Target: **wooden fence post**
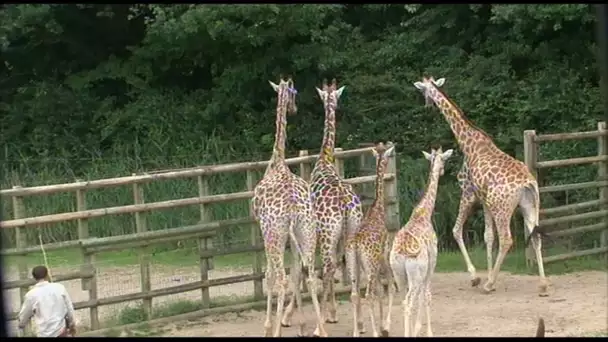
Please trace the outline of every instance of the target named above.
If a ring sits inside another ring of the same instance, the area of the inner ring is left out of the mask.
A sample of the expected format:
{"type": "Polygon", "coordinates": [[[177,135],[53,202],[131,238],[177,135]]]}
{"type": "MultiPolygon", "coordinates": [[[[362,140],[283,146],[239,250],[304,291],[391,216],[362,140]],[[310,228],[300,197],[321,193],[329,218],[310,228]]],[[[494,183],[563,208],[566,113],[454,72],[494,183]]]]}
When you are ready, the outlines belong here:
{"type": "MultiPolygon", "coordinates": [[[[85,249],[82,249],[83,264],[81,266],[81,271],[85,272],[89,271],[95,274],[92,279],[81,279],[81,289],[84,291],[88,291],[90,301],[97,301],[97,294],[96,273],[92,258],[94,254],[87,253],[85,249]]],[[[82,241],[89,238],[88,221],[84,218],[77,220],[78,234],[78,239],[82,241]]],[[[81,189],[76,191],[76,211],[83,211],[87,210],[86,199],[86,191],[81,189]]],[[[97,306],[89,307],[90,325],[91,330],[99,329],[99,323],[98,310],[97,306]]],[[[82,179],[76,179],[76,182],[82,182],[82,179]]]]}
{"type": "MultiPolygon", "coordinates": [[[[300,163],[299,168],[300,177],[306,181],[306,182],[310,182],[310,179],[312,170],[310,164],[308,163],[302,162],[304,163],[300,163]]],[[[308,290],[307,283],[306,279],[303,279],[302,284],[302,292],[307,294],[308,290]]],[[[299,157],[304,157],[309,155],[309,154],[308,150],[300,150],[299,153],[299,157]]]]}
{"type": "MultiPolygon", "coordinates": [[[[598,130],[605,135],[598,137],[598,155],[603,156],[608,155],[608,136],[605,134],[607,133],[606,122],[598,122],[598,130]]],[[[604,161],[599,163],[598,172],[598,180],[603,181],[608,180],[608,162],[604,161]]],[[[608,209],[608,203],[604,203],[608,198],[608,187],[601,187],[599,190],[599,197],[601,205],[600,209],[608,209]]],[[[608,247],[608,229],[602,229],[600,237],[600,247],[608,247]]],[[[608,216],[601,221],[606,227],[608,224],[608,216]]],[[[605,262],[608,262],[608,253],[604,253],[605,262]]]]}
{"type": "MultiPolygon", "coordinates": [[[[150,267],[150,258],[148,246],[144,246],[139,249],[140,274],[141,288],[143,293],[149,293],[151,290],[150,267]]],[[[133,190],[134,204],[144,204],[145,202],[143,188],[140,183],[133,183],[133,190]]],[[[138,233],[142,233],[147,231],[147,226],[143,212],[136,212],[134,215],[135,219],[136,231],[138,233]]],[[[144,315],[147,320],[151,319],[152,307],[152,298],[149,297],[142,299],[144,315]]],[[[137,176],[134,172],[131,176],[137,176]]]]}
{"type": "MultiPolygon", "coordinates": [[[[212,258],[213,257],[207,256],[199,258],[201,280],[204,281],[209,279],[209,270],[213,269],[212,258]]],[[[199,197],[204,197],[210,195],[209,183],[207,178],[203,176],[198,176],[198,183],[199,197]]],[[[198,240],[199,252],[199,256],[206,254],[206,251],[212,249],[212,238],[203,237],[198,240]]],[[[212,222],[212,214],[207,205],[202,203],[200,206],[200,219],[201,223],[212,222]]],[[[203,308],[210,308],[210,295],[208,286],[207,287],[202,288],[202,304],[203,308]]]]}
{"type": "MultiPolygon", "coordinates": [[[[305,180],[305,181],[310,182],[310,180],[312,169],[309,163],[300,163],[299,169],[300,171],[300,177],[305,180]]],[[[299,153],[299,157],[305,157],[309,155],[309,154],[308,150],[300,150],[299,153]]]]}
{"type": "MultiPolygon", "coordinates": [[[[371,155],[367,153],[363,153],[359,155],[359,169],[358,176],[367,176],[375,174],[376,166],[375,162],[375,158],[371,155]]],[[[364,183],[360,185],[360,189],[359,194],[368,197],[373,196],[375,193],[374,183],[364,183]]],[[[358,146],[360,148],[373,147],[376,145],[373,143],[359,143],[358,146]]]]}
{"type": "MultiPolygon", "coordinates": [[[[13,196],[12,199],[13,213],[14,219],[18,219],[26,217],[25,207],[21,196],[13,196]]],[[[27,253],[17,257],[18,270],[19,274],[19,279],[22,280],[28,279],[27,253]]],[[[27,244],[26,227],[19,227],[15,229],[16,248],[19,249],[26,248],[27,244]]],[[[29,288],[26,286],[20,288],[20,303],[23,304],[24,298],[29,288]]],[[[30,326],[29,324],[25,332],[25,336],[29,336],[31,332],[30,326]]],[[[13,186],[13,189],[18,189],[22,187],[17,185],[18,186],[13,186]]]]}
{"type": "Polygon", "coordinates": [[[98,306],[97,302],[98,298],[97,275],[95,264],[95,256],[93,252],[88,251],[83,246],[82,250],[84,263],[83,261],[82,271],[93,271],[93,276],[90,280],[82,282],[82,290],[88,290],[89,294],[89,301],[92,301],[94,304],[90,308],[90,330],[98,330],[100,326],[98,311],[98,306]]]}
{"type": "MultiPolygon", "coordinates": [[[[538,157],[537,152],[538,147],[535,140],[536,136],[535,130],[524,130],[524,155],[525,163],[532,174],[538,181],[538,174],[536,166],[537,161],[538,157]]],[[[525,250],[525,255],[526,263],[527,267],[531,267],[536,261],[535,256],[531,244],[525,250]]],[[[525,228],[524,231],[524,241],[528,240],[529,233],[525,228]]],[[[540,202],[539,204],[539,210],[540,208],[540,202]]]]}
{"type": "MultiPolygon", "coordinates": [[[[253,253],[252,268],[254,274],[262,274],[263,251],[260,252],[256,251],[253,253]]],[[[256,221],[251,226],[251,245],[255,248],[262,245],[260,230],[256,221]]],[[[254,300],[260,300],[264,298],[263,287],[263,279],[257,279],[253,281],[254,285],[254,300]]],[[[255,174],[253,170],[248,170],[246,183],[248,191],[253,191],[256,184],[255,174]]],[[[249,204],[249,214],[253,219],[253,203],[250,199],[249,204]]],[[[267,289],[270,294],[271,289],[267,289]]]]}
{"type": "Polygon", "coordinates": [[[387,168],[387,173],[394,175],[392,180],[385,183],[385,197],[391,203],[386,206],[386,214],[389,232],[389,241],[392,241],[393,236],[400,228],[401,222],[399,214],[399,204],[398,181],[397,152],[395,151],[393,155],[388,159],[387,168]]]}

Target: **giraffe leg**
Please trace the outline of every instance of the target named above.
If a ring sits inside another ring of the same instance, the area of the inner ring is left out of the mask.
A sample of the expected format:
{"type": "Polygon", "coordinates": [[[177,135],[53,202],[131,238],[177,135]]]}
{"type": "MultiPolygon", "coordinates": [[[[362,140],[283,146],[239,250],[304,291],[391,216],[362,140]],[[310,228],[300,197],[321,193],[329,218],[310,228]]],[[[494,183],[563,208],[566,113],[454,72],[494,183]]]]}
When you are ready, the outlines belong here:
{"type": "Polygon", "coordinates": [[[421,329],[422,328],[421,319],[423,309],[425,285],[421,284],[420,288],[417,293],[415,304],[415,309],[416,307],[414,318],[415,316],[414,330],[412,337],[418,337],[421,329]]]}
{"type": "MultiPolygon", "coordinates": [[[[380,279],[381,279],[378,275],[377,277],[376,286],[377,294],[375,298],[378,308],[378,323],[382,323],[381,322],[384,316],[383,303],[384,295],[385,295],[383,286],[380,279]]],[[[380,326],[380,335],[378,336],[384,336],[384,334],[380,326]]]]}
{"type": "Polygon", "coordinates": [[[328,337],[327,333],[324,328],[324,322],[322,313],[318,299],[317,289],[316,282],[316,278],[314,274],[314,252],[313,256],[309,258],[308,275],[308,287],[311,294],[313,305],[317,319],[316,329],[312,335],[319,337],[328,337]]]}
{"type": "MultiPolygon", "coordinates": [[[[524,193],[520,201],[520,205],[524,219],[524,225],[530,235],[532,233],[538,221],[538,215],[535,203],[535,194],[528,191],[524,193]]],[[[545,275],[544,266],[542,255],[542,238],[536,234],[531,235],[531,242],[535,253],[540,280],[539,285],[539,296],[548,296],[547,287],[548,289],[548,282],[545,275]]]]}
{"type": "Polygon", "coordinates": [[[489,273],[487,281],[483,288],[484,292],[486,293],[493,292],[495,281],[505,257],[511,247],[513,242],[510,230],[510,220],[514,207],[509,210],[505,211],[505,208],[501,208],[492,213],[499,237],[499,251],[493,270],[489,273]]]}
{"type": "Polygon", "coordinates": [[[488,208],[484,204],[484,218],[485,224],[484,235],[484,239],[486,246],[487,262],[487,266],[488,274],[492,273],[493,265],[493,255],[494,233],[494,223],[492,215],[488,208]]]}
{"type": "Polygon", "coordinates": [[[398,255],[391,250],[389,257],[390,269],[389,276],[388,305],[387,314],[382,334],[388,337],[390,333],[390,328],[392,323],[391,316],[392,309],[394,298],[397,293],[401,295],[402,293],[405,300],[407,274],[405,271],[405,257],[398,255]]]}
{"type": "Polygon", "coordinates": [[[320,305],[321,312],[326,323],[330,323],[327,319],[327,312],[328,308],[327,304],[330,290],[330,283],[333,283],[333,269],[334,265],[332,263],[331,256],[327,255],[330,253],[325,252],[323,256],[322,288],[321,300],[320,305]]]}
{"type": "Polygon", "coordinates": [[[427,284],[425,291],[425,307],[426,319],[427,337],[433,337],[433,335],[431,325],[431,305],[432,295],[431,293],[430,284],[427,284]]]}
{"type": "Polygon", "coordinates": [[[426,272],[425,268],[427,261],[423,250],[417,257],[416,259],[406,259],[405,266],[407,274],[408,284],[408,288],[409,288],[404,301],[404,337],[414,337],[413,333],[415,330],[414,324],[415,320],[415,314],[418,308],[418,300],[421,290],[423,290],[423,286],[424,276],[426,272]]]}
{"type": "Polygon", "coordinates": [[[331,282],[330,285],[330,289],[329,294],[330,298],[330,303],[328,313],[328,317],[327,322],[333,324],[334,324],[338,323],[337,314],[337,303],[335,293],[335,282],[331,282]]]}
{"type": "Polygon", "coordinates": [[[272,324],[271,320],[272,310],[272,296],[275,283],[275,279],[274,272],[273,268],[271,264],[272,260],[267,255],[267,260],[269,260],[268,266],[267,266],[265,278],[266,278],[267,302],[266,318],[264,323],[265,337],[271,337],[272,324]]]}
{"type": "Polygon", "coordinates": [[[357,251],[352,247],[350,247],[345,250],[346,256],[346,268],[348,271],[351,282],[351,302],[353,313],[353,337],[358,337],[361,332],[362,328],[361,305],[361,299],[359,295],[359,285],[360,275],[359,266],[357,260],[357,251]]]}
{"type": "Polygon", "coordinates": [[[295,284],[295,298],[297,307],[296,311],[298,318],[298,336],[305,336],[304,329],[304,320],[302,311],[303,305],[302,301],[302,297],[300,289],[301,276],[301,272],[300,271],[297,278],[297,282],[295,284]]]}
{"type": "Polygon", "coordinates": [[[471,277],[471,284],[474,288],[480,284],[481,280],[476,274],[476,270],[470,258],[463,239],[463,227],[473,207],[477,200],[473,191],[474,184],[465,183],[462,187],[462,191],[457,218],[453,230],[453,235],[463,256],[469,273],[471,277]]]}
{"type": "Polygon", "coordinates": [[[296,294],[301,295],[299,292],[300,284],[300,268],[301,270],[300,261],[300,257],[298,252],[293,243],[292,244],[292,264],[290,272],[290,287],[292,288],[292,292],[290,296],[290,301],[288,305],[285,310],[281,323],[283,327],[291,327],[291,321],[294,311],[298,311],[302,310],[300,305],[296,310],[296,294]]]}
{"type": "Polygon", "coordinates": [[[378,337],[380,336],[378,332],[376,321],[376,317],[375,315],[374,308],[376,300],[375,291],[376,283],[373,275],[368,275],[368,280],[366,290],[365,301],[368,307],[369,312],[370,316],[370,324],[372,327],[372,331],[373,337],[378,337]]]}
{"type": "Polygon", "coordinates": [[[277,298],[277,304],[275,328],[274,332],[273,337],[281,337],[281,322],[286,292],[289,283],[286,277],[284,266],[281,258],[277,266],[277,272],[278,276],[277,278],[277,282],[279,286],[277,298]]]}
{"type": "Polygon", "coordinates": [[[432,276],[434,273],[436,266],[438,251],[436,242],[429,250],[429,267],[427,273],[427,277],[425,281],[425,307],[426,319],[427,337],[433,337],[432,329],[431,324],[431,304],[432,298],[431,287],[430,285],[432,276]]]}

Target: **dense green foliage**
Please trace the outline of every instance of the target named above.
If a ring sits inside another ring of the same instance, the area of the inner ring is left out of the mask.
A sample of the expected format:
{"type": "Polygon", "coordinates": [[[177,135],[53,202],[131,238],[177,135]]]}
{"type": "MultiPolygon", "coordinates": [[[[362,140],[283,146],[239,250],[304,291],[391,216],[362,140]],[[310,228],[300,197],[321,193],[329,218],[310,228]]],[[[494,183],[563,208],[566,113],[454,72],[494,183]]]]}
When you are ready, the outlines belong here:
{"type": "MultiPolygon", "coordinates": [[[[452,133],[438,111],[423,108],[423,100],[412,84],[424,75],[447,78],[445,90],[467,113],[469,118],[489,133],[503,150],[522,159],[522,130],[535,129],[539,132],[594,130],[601,114],[593,14],[588,5],[221,5],[5,5],[0,8],[0,109],[3,131],[0,137],[6,161],[4,188],[16,183],[31,185],[123,175],[142,170],[163,169],[216,162],[267,158],[273,141],[275,95],[266,80],[277,80],[280,74],[293,74],[298,91],[299,114],[288,119],[288,148],[291,156],[301,149],[318,150],[322,138],[323,110],[314,89],[323,79],[336,77],[346,88],[338,115],[338,147],[354,147],[361,142],[392,140],[399,144],[402,221],[407,217],[428,170],[419,150],[428,150],[432,144],[456,148],[452,133]]],[[[459,193],[453,179],[461,158],[450,161],[438,207],[437,222],[442,235],[449,234],[456,215],[459,193]]],[[[540,151],[544,160],[595,154],[594,141],[550,145],[540,151]]],[[[129,189],[97,191],[88,198],[90,208],[131,203],[129,189]]],[[[67,194],[29,204],[28,214],[42,214],[73,209],[74,202],[67,194]]],[[[196,195],[194,182],[149,186],[157,188],[149,201],[196,195]]],[[[153,214],[153,229],[196,222],[197,208],[188,208],[173,215],[153,214]]],[[[103,220],[95,235],[117,234],[133,230],[130,217],[103,220]],[[108,225],[115,228],[109,234],[99,230],[108,225]]],[[[595,176],[593,169],[577,168],[575,172],[552,172],[550,183],[588,179],[595,176]]],[[[243,180],[227,180],[228,188],[215,188],[216,193],[243,189],[243,180]]],[[[72,225],[68,236],[61,234],[61,239],[75,237],[72,225]]],[[[243,211],[245,204],[223,211],[243,211]]],[[[480,228],[483,219],[470,220],[480,228]]]]}

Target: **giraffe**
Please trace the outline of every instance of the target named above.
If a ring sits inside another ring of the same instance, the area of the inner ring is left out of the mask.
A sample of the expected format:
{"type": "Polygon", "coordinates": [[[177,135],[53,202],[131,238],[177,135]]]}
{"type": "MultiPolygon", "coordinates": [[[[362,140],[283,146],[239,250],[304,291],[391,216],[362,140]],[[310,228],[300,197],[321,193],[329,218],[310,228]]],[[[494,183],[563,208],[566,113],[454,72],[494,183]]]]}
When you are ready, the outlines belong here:
{"type": "MultiPolygon", "coordinates": [[[[294,257],[292,271],[293,298],[289,306],[293,309],[294,296],[300,313],[302,305],[299,283],[300,279],[300,261],[308,273],[308,281],[314,308],[317,317],[319,334],[325,336],[320,308],[314,284],[314,255],[316,247],[316,236],[314,216],[309,195],[310,191],[308,183],[291,172],[285,162],[286,112],[295,113],[297,109],[295,101],[296,91],[291,78],[284,82],[282,78],[278,85],[269,81],[278,96],[276,114],[276,129],[273,153],[263,178],[255,187],[252,201],[253,215],[260,226],[263,238],[267,264],[266,272],[267,290],[267,306],[266,319],[264,324],[265,336],[270,336],[272,328],[271,315],[273,290],[278,284],[278,293],[275,328],[273,336],[278,337],[281,333],[281,321],[289,321],[291,313],[285,312],[288,317],[281,319],[287,283],[283,260],[287,239],[290,238],[294,257]]],[[[302,325],[300,325],[300,334],[302,334],[302,325]]]]}
{"type": "Polygon", "coordinates": [[[450,126],[464,155],[463,164],[458,174],[458,179],[462,193],[459,206],[459,212],[452,232],[463,256],[471,277],[471,285],[475,287],[480,284],[480,279],[476,275],[476,270],[470,259],[462,238],[463,225],[468,217],[474,204],[480,201],[483,207],[485,224],[484,237],[486,245],[488,272],[488,278],[483,287],[485,294],[495,290],[495,281],[505,257],[513,243],[510,228],[510,221],[516,207],[520,206],[524,219],[525,229],[529,232],[535,252],[540,280],[539,289],[539,296],[548,296],[547,288],[549,284],[545,276],[542,258],[539,224],[539,209],[540,203],[537,181],[525,164],[500,150],[488,135],[466,118],[463,112],[440,88],[445,82],[444,78],[434,80],[431,76],[413,84],[424,94],[425,106],[430,106],[434,103],[439,109],[450,126]],[[492,248],[494,240],[494,228],[498,232],[499,250],[494,267],[492,267],[492,248]]]}
{"type": "MultiPolygon", "coordinates": [[[[437,238],[433,227],[432,216],[434,210],[440,176],[444,174],[444,164],[451,156],[454,151],[450,149],[444,152],[440,148],[436,150],[432,149],[430,154],[423,151],[424,156],[430,163],[430,171],[426,190],[419,202],[414,208],[409,220],[397,233],[393,241],[389,259],[393,278],[399,292],[403,292],[407,280],[408,290],[403,301],[404,329],[404,337],[416,337],[421,327],[420,318],[423,299],[425,303],[427,336],[432,337],[430,308],[431,302],[431,296],[430,281],[435,269],[437,257],[437,238]],[[413,317],[414,309],[416,314],[415,325],[413,317]]],[[[389,297],[388,310],[384,329],[387,336],[391,323],[390,311],[394,297],[393,287],[389,285],[389,297]]]]}
{"type": "Polygon", "coordinates": [[[353,308],[353,337],[358,337],[363,328],[361,317],[361,302],[359,296],[359,280],[360,264],[367,275],[367,282],[365,298],[369,307],[370,320],[374,337],[379,337],[374,310],[374,304],[378,304],[380,320],[383,316],[382,300],[383,292],[380,276],[389,274],[386,254],[387,250],[388,234],[385,221],[384,176],[389,157],[394,153],[395,145],[390,142],[386,145],[379,143],[372,151],[376,159],[376,184],[375,199],[365,215],[359,229],[345,244],[346,262],[351,278],[352,285],[351,292],[351,300],[353,308]],[[379,294],[377,299],[375,292],[379,294]]]}
{"type": "Polygon", "coordinates": [[[324,106],[325,111],[324,134],[320,154],[311,174],[311,197],[317,224],[317,229],[320,246],[320,252],[323,263],[323,274],[322,278],[323,288],[321,303],[321,310],[324,315],[328,314],[326,322],[331,323],[337,323],[336,310],[336,303],[333,279],[337,265],[337,254],[338,244],[348,232],[350,234],[358,229],[363,215],[359,198],[355,193],[351,185],[343,182],[336,170],[334,164],[334,151],[336,123],[335,114],[339,99],[344,89],[344,85],[338,89],[335,78],[329,86],[324,80],[322,89],[316,88],[324,106]],[[331,304],[328,308],[328,297],[331,297],[331,304]]]}

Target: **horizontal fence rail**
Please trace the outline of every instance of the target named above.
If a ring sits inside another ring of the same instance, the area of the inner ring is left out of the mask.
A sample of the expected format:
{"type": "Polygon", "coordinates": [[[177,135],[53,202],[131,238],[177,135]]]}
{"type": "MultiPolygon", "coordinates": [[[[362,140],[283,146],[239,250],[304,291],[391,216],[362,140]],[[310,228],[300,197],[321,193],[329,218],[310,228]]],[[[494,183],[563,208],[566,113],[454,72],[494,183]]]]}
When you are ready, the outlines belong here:
{"type": "MultiPolygon", "coordinates": [[[[155,173],[97,180],[75,182],[71,183],[20,188],[6,189],[0,190],[0,196],[9,196],[7,197],[19,196],[23,197],[30,196],[48,194],[52,194],[60,192],[72,192],[78,190],[88,190],[100,188],[105,188],[144,183],[160,180],[164,180],[196,177],[235,172],[240,172],[252,170],[260,170],[265,169],[268,165],[268,161],[236,163],[217,165],[208,165],[174,171],[169,171],[162,173],[155,173]]],[[[359,156],[367,153],[371,153],[372,147],[342,151],[336,148],[335,159],[341,159],[359,156]]],[[[287,165],[297,165],[303,163],[313,163],[318,159],[319,155],[312,155],[290,158],[285,160],[287,165]]]]}
{"type": "MultiPolygon", "coordinates": [[[[155,298],[199,290],[203,311],[216,310],[211,308],[210,288],[253,281],[253,303],[259,303],[264,297],[263,244],[258,227],[250,211],[248,216],[221,220],[214,219],[209,209],[210,204],[249,200],[253,195],[257,173],[267,167],[268,161],[252,162],[212,165],[176,170],[157,171],[131,176],[86,181],[78,180],[72,183],[27,187],[16,186],[11,189],[0,190],[0,196],[12,200],[13,218],[0,222],[0,228],[15,230],[16,248],[2,249],[2,256],[14,258],[19,274],[19,279],[6,282],[3,286],[4,291],[18,289],[21,300],[34,281],[29,279],[28,260],[26,256],[43,251],[47,253],[63,250],[78,250],[82,258],[80,270],[53,275],[53,281],[65,281],[80,280],[82,291],[88,292],[88,299],[74,302],[76,310],[88,309],[90,324],[88,335],[93,335],[102,328],[100,321],[99,308],[110,305],[140,301],[146,320],[152,320],[152,303],[155,298]],[[198,260],[200,280],[153,289],[151,279],[151,246],[183,240],[197,241],[197,253],[192,257],[198,260]],[[99,268],[95,258],[100,252],[134,250],[139,258],[139,278],[141,287],[137,292],[99,296],[99,268]],[[197,178],[199,196],[146,203],[143,184],[182,178],[197,178]],[[193,225],[154,231],[148,231],[145,213],[193,205],[200,206],[200,222],[193,225]],[[76,211],[28,217],[23,198],[30,196],[46,196],[63,192],[75,193],[76,211]],[[121,214],[132,214],[135,221],[136,233],[109,237],[89,237],[88,219],[121,214]],[[25,234],[28,229],[52,229],[49,224],[77,221],[78,240],[30,246],[26,243],[25,234]],[[87,209],[86,194],[88,190],[125,186],[132,187],[133,204],[93,209],[87,209]],[[214,257],[252,252],[250,273],[210,279],[210,273],[214,268],[214,257]],[[209,175],[243,172],[247,175],[243,191],[223,194],[210,194],[209,175]],[[228,247],[213,245],[218,233],[233,227],[249,227],[251,238],[248,244],[228,247]]],[[[400,227],[397,191],[397,156],[393,155],[390,159],[384,176],[387,225],[392,232],[400,227]]],[[[367,173],[350,178],[344,178],[344,159],[358,157],[360,162],[359,169],[372,158],[372,146],[344,151],[336,147],[335,168],[347,183],[369,188],[376,180],[376,175],[367,173]]],[[[308,155],[308,151],[300,151],[300,157],[286,159],[287,165],[298,165],[301,178],[308,180],[312,169],[310,165],[317,160],[318,155],[308,155]]],[[[364,207],[370,203],[363,192],[361,196],[364,207]]],[[[8,314],[10,320],[17,319],[17,311],[8,314]]]]}

